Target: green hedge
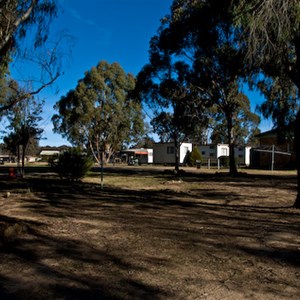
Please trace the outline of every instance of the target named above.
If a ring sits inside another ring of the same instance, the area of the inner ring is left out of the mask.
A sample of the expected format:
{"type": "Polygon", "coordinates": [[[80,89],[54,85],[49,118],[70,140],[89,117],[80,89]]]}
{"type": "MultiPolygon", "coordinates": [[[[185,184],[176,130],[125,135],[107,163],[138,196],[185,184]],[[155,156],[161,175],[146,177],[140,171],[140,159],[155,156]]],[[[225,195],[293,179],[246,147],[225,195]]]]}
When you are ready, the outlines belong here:
{"type": "Polygon", "coordinates": [[[82,151],[76,148],[73,148],[60,154],[57,158],[50,161],[50,164],[54,171],[59,175],[61,179],[66,179],[70,181],[77,181],[82,178],[85,177],[88,172],[93,165],[93,161],[86,155],[82,153],[82,151]]]}
{"type": "Polygon", "coordinates": [[[200,152],[198,148],[199,147],[194,147],[192,151],[193,152],[188,151],[186,157],[185,161],[188,166],[196,166],[196,162],[202,160],[202,157],[200,152]]]}

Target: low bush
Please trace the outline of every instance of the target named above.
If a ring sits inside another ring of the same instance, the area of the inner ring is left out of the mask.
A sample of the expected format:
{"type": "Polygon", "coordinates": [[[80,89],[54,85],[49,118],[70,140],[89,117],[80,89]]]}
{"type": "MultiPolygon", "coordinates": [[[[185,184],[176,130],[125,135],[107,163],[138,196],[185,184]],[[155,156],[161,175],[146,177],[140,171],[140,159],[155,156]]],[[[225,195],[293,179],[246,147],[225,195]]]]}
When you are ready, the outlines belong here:
{"type": "Polygon", "coordinates": [[[188,151],[186,157],[186,164],[190,166],[195,166],[198,160],[199,161],[201,162],[202,158],[201,154],[198,148],[196,147],[194,147],[192,151],[193,152],[188,151]]]}
{"type": "Polygon", "coordinates": [[[70,181],[77,181],[82,178],[86,176],[87,173],[93,165],[93,161],[86,155],[82,153],[82,151],[76,148],[74,148],[64,152],[50,162],[50,164],[54,171],[59,175],[61,179],[66,179],[70,181]]]}
{"type": "Polygon", "coordinates": [[[228,168],[229,166],[229,156],[221,156],[219,157],[220,165],[221,167],[228,168]]]}

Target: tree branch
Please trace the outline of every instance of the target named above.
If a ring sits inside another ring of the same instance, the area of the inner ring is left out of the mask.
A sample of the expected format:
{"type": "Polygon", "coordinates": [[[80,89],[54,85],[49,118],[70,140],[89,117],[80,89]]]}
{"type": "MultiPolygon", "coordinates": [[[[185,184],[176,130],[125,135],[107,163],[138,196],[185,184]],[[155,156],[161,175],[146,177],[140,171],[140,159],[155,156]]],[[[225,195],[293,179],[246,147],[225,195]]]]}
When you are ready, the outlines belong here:
{"type": "Polygon", "coordinates": [[[49,86],[53,84],[54,82],[60,75],[58,72],[50,81],[44,84],[34,91],[26,93],[26,92],[20,94],[19,90],[15,87],[12,85],[10,85],[10,88],[18,94],[19,94],[19,96],[15,98],[15,99],[4,105],[0,106],[0,113],[1,113],[12,108],[14,105],[39,93],[44,89],[49,86]]]}
{"type": "Polygon", "coordinates": [[[20,25],[22,23],[28,19],[34,8],[37,3],[37,0],[32,0],[32,1],[30,5],[26,11],[20,17],[15,20],[7,31],[7,33],[3,39],[1,39],[0,44],[0,50],[2,50],[12,38],[13,34],[15,33],[17,29],[20,25]]]}

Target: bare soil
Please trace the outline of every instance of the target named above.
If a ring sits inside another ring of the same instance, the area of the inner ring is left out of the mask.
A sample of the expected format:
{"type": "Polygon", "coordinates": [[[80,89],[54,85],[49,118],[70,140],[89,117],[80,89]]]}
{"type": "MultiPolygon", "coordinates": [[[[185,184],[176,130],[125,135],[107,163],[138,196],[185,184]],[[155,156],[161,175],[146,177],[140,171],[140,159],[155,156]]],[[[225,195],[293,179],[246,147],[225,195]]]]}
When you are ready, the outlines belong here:
{"type": "Polygon", "coordinates": [[[0,177],[0,299],[198,299],[300,299],[300,212],[292,208],[296,193],[296,178],[294,174],[284,173],[266,174],[262,172],[250,174],[243,173],[234,178],[222,173],[186,169],[185,173],[174,177],[167,168],[133,167],[116,167],[105,169],[103,190],[99,184],[99,173],[94,172],[90,178],[80,183],[66,183],[47,173],[33,173],[24,180],[9,180],[6,176],[0,177]]]}

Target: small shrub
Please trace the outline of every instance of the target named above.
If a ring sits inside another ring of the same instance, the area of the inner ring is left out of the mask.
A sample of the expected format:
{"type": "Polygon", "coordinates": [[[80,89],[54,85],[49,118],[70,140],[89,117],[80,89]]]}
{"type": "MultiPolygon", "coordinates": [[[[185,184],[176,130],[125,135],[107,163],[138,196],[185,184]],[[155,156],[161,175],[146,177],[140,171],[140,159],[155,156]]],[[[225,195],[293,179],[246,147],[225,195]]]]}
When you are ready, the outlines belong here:
{"type": "Polygon", "coordinates": [[[201,153],[200,152],[198,148],[196,147],[194,147],[192,151],[193,152],[188,151],[186,157],[186,161],[187,165],[191,166],[195,166],[197,161],[201,161],[202,159],[201,153]]]}
{"type": "Polygon", "coordinates": [[[60,154],[57,158],[49,162],[51,166],[57,174],[58,173],[61,179],[66,179],[70,181],[77,181],[85,176],[92,166],[93,164],[92,160],[87,156],[82,153],[79,149],[74,148],[60,154]]]}
{"type": "MultiPolygon", "coordinates": [[[[220,162],[220,166],[225,168],[229,168],[230,164],[230,160],[229,156],[220,156],[219,158],[220,162]]],[[[236,156],[234,160],[236,166],[238,166],[238,161],[236,156]]]]}
{"type": "Polygon", "coordinates": [[[219,158],[220,162],[220,166],[226,168],[230,167],[229,166],[229,156],[220,156],[219,158]]]}

